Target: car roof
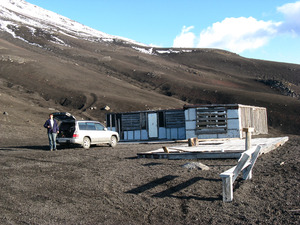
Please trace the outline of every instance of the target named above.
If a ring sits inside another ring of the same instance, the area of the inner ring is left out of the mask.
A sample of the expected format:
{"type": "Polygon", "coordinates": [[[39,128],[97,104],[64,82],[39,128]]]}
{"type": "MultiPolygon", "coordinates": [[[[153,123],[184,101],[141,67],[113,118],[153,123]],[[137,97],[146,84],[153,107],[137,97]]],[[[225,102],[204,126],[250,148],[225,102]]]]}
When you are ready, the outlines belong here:
{"type": "Polygon", "coordinates": [[[64,120],[61,122],[66,122],[64,123],[69,122],[67,123],[72,122],[82,122],[80,123],[84,122],[88,122],[97,123],[103,124],[102,123],[98,121],[86,120],[64,120]]]}

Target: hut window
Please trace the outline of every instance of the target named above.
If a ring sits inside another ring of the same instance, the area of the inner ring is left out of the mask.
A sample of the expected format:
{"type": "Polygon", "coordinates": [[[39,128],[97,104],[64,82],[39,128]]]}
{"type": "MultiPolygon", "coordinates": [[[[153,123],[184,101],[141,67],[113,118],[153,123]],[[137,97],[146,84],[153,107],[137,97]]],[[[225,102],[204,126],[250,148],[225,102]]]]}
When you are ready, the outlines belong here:
{"type": "Polygon", "coordinates": [[[197,111],[197,128],[198,133],[207,133],[211,134],[216,133],[226,133],[227,131],[227,111],[225,108],[221,107],[217,107],[215,108],[198,108],[197,111]]]}
{"type": "Polygon", "coordinates": [[[115,127],[115,119],[116,115],[114,114],[107,114],[106,122],[106,126],[109,127],[115,127]]]}
{"type": "Polygon", "coordinates": [[[140,128],[140,113],[135,113],[131,114],[122,114],[122,130],[126,131],[135,130],[139,130],[140,128]]]}
{"type": "Polygon", "coordinates": [[[165,114],[165,120],[166,128],[180,128],[185,127],[185,118],[184,111],[180,110],[176,110],[178,111],[166,111],[165,114]]]}
{"type": "Polygon", "coordinates": [[[146,129],[146,113],[141,113],[140,115],[141,125],[141,129],[146,129]]]}
{"type": "Polygon", "coordinates": [[[159,121],[159,127],[165,127],[165,121],[164,112],[160,112],[158,113],[159,121]]]}

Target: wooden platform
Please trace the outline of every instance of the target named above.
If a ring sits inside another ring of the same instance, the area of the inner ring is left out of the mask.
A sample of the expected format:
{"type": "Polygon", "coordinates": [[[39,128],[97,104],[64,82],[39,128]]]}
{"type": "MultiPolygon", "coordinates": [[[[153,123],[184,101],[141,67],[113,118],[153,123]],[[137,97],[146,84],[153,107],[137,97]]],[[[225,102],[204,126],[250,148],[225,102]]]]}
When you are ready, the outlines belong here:
{"type": "MultiPolygon", "coordinates": [[[[237,139],[219,140],[212,140],[204,141],[200,140],[198,146],[190,147],[186,144],[164,148],[163,147],[159,149],[151,151],[140,153],[137,154],[139,158],[144,158],[167,159],[211,159],[240,158],[241,153],[245,151],[245,139],[237,139]]],[[[273,150],[282,145],[288,141],[288,137],[280,137],[276,138],[256,138],[251,140],[251,147],[260,145],[261,149],[260,154],[264,154],[273,150]]]]}

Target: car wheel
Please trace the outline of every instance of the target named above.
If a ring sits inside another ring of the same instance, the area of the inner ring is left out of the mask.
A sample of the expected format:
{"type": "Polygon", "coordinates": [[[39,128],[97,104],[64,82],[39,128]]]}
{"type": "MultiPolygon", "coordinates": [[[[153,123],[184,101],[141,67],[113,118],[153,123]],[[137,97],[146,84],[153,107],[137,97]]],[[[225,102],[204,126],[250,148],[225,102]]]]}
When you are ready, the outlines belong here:
{"type": "Polygon", "coordinates": [[[110,146],[112,147],[116,147],[117,143],[117,139],[116,136],[112,136],[110,142],[110,146]]]}
{"type": "Polygon", "coordinates": [[[89,149],[91,144],[91,142],[89,138],[88,137],[84,137],[83,140],[83,145],[82,145],[84,149],[89,149]]]}

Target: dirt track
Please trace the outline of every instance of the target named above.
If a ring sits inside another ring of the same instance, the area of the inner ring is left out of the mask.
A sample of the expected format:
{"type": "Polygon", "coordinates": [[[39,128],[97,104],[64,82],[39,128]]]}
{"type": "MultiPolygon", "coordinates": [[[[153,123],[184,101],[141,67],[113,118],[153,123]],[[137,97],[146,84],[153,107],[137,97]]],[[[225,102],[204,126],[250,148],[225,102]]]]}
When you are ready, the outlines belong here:
{"type": "Polygon", "coordinates": [[[36,145],[24,146],[10,144],[0,148],[1,175],[0,180],[0,205],[1,209],[0,224],[209,224],[299,224],[300,220],[299,196],[300,192],[299,182],[300,176],[299,164],[300,148],[300,136],[293,136],[285,145],[270,153],[261,156],[256,163],[253,173],[253,179],[249,181],[244,181],[238,178],[234,188],[234,201],[230,203],[222,203],[222,184],[219,174],[235,164],[237,160],[198,160],[210,167],[210,171],[189,170],[182,167],[188,160],[142,159],[135,158],[138,152],[160,148],[162,144],[120,144],[114,149],[104,146],[100,146],[85,150],[78,148],[62,149],[56,152],[47,152],[47,140],[37,140],[36,145]]]}

